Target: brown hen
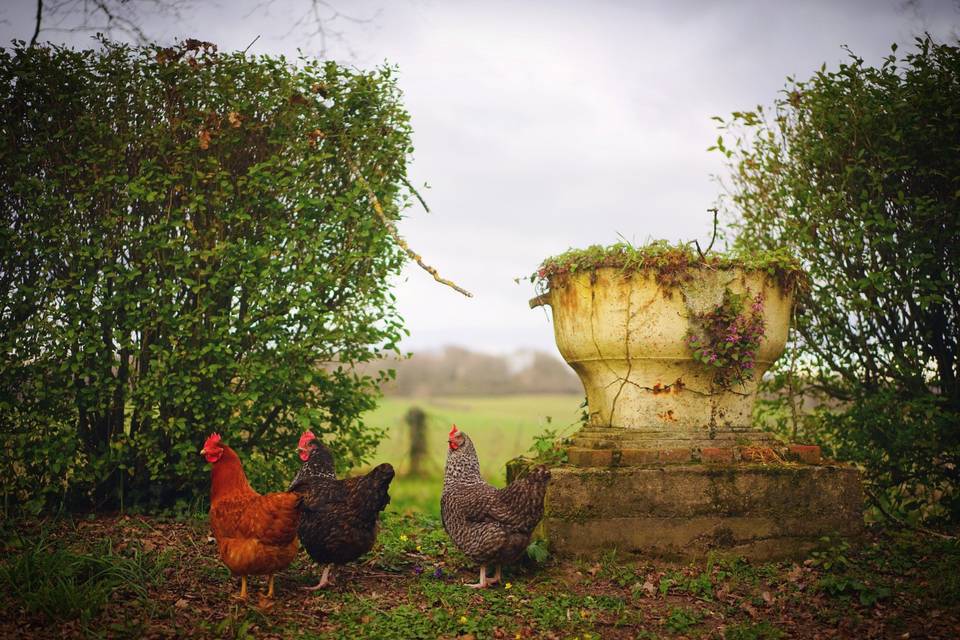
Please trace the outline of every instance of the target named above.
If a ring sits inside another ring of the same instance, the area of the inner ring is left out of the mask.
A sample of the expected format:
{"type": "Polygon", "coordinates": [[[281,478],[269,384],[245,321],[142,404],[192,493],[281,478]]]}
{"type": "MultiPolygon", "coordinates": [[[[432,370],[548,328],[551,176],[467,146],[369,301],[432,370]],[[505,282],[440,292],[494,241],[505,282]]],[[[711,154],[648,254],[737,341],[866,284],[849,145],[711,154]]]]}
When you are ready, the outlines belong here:
{"type": "Polygon", "coordinates": [[[297,530],[300,516],[299,511],[300,497],[294,493],[282,492],[260,495],[250,487],[237,454],[229,447],[222,444],[219,434],[211,434],[200,453],[211,463],[210,525],[217,543],[219,556],[233,574],[241,577],[240,598],[247,597],[247,575],[269,575],[267,598],[274,596],[274,574],[288,566],[296,555],[298,549],[297,530]]]}

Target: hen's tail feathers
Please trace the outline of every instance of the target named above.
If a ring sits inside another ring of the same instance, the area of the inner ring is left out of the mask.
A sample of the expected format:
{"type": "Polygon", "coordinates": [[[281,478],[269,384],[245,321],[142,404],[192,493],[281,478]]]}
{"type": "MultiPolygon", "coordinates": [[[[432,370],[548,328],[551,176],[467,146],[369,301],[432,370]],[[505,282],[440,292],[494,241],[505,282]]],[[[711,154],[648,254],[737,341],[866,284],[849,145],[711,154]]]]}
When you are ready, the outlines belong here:
{"type": "Polygon", "coordinates": [[[541,493],[545,492],[548,483],[551,476],[549,469],[544,466],[539,466],[529,471],[529,472],[525,477],[521,478],[520,482],[524,482],[529,486],[534,487],[537,492],[541,493]]]}
{"type": "Polygon", "coordinates": [[[375,488],[377,512],[383,511],[390,502],[390,497],[388,492],[389,486],[395,475],[395,469],[388,463],[383,463],[374,468],[367,476],[373,481],[375,488]]]}

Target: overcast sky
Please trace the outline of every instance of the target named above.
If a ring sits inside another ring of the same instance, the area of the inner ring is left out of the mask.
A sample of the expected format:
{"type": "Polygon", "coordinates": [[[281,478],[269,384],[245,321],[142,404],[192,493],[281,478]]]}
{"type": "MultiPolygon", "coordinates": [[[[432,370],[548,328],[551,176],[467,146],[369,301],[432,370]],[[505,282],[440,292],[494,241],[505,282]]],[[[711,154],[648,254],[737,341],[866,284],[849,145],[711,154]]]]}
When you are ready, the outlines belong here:
{"type": "MultiPolygon", "coordinates": [[[[886,56],[893,41],[908,48],[914,36],[926,30],[939,39],[949,39],[960,21],[956,1],[696,2],[513,1],[451,2],[412,0],[329,2],[362,23],[336,19],[328,28],[343,31],[343,39],[328,40],[328,55],[364,68],[388,61],[400,67],[399,79],[414,126],[413,182],[431,185],[424,193],[433,213],[410,209],[399,230],[428,263],[476,295],[470,300],[438,284],[415,266],[408,266],[395,288],[411,335],[403,346],[414,351],[453,343],[494,353],[532,347],[556,353],[551,325],[545,312],[527,308],[533,286],[513,279],[530,274],[544,257],[575,247],[626,239],[709,240],[711,207],[721,189],[712,177],[724,171],[718,155],[706,151],[718,135],[710,116],[771,103],[789,75],[807,78],[823,63],[836,67],[846,56],[843,44],[873,64],[886,56]]],[[[188,36],[216,42],[223,49],[244,49],[259,33],[254,52],[295,54],[298,45],[316,53],[320,46],[289,26],[309,6],[305,0],[276,0],[267,11],[254,9],[256,2],[196,3],[177,20],[165,17],[151,19],[145,31],[162,42],[188,36]]],[[[0,40],[31,38],[35,0],[4,0],[0,5],[0,40]]],[[[89,38],[49,31],[40,38],[83,44],[89,38]]]]}

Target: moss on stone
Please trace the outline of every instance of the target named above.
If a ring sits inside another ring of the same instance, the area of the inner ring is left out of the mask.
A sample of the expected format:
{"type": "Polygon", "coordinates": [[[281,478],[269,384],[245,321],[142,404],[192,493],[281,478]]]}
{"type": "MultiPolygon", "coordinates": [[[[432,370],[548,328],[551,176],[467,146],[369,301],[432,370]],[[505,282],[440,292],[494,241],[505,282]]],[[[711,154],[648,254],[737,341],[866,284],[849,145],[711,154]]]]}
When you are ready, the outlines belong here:
{"type": "Polygon", "coordinates": [[[694,250],[690,244],[672,244],[666,241],[656,241],[639,247],[623,242],[607,246],[595,245],[582,249],[571,249],[559,255],[546,258],[531,278],[538,288],[548,289],[553,281],[578,273],[591,272],[604,267],[618,268],[626,274],[651,271],[660,285],[669,288],[677,287],[694,279],[696,272],[701,269],[724,270],[738,268],[750,271],[763,271],[780,284],[781,288],[786,292],[801,290],[808,286],[807,277],[798,260],[784,249],[744,253],[711,253],[703,255],[694,250]]]}

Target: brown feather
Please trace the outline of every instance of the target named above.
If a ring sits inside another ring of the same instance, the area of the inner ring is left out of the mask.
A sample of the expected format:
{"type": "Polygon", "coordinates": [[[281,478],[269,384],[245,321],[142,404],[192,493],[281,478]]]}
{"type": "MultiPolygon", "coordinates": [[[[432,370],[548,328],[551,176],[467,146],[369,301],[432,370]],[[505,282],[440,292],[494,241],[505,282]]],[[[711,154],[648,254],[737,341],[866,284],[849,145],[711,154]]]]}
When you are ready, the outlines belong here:
{"type": "Polygon", "coordinates": [[[250,487],[237,454],[225,446],[221,459],[213,463],[211,493],[210,523],[221,559],[235,575],[272,574],[288,566],[295,556],[298,548],[297,532],[300,516],[299,509],[300,497],[294,493],[282,492],[260,495],[250,487]]]}

